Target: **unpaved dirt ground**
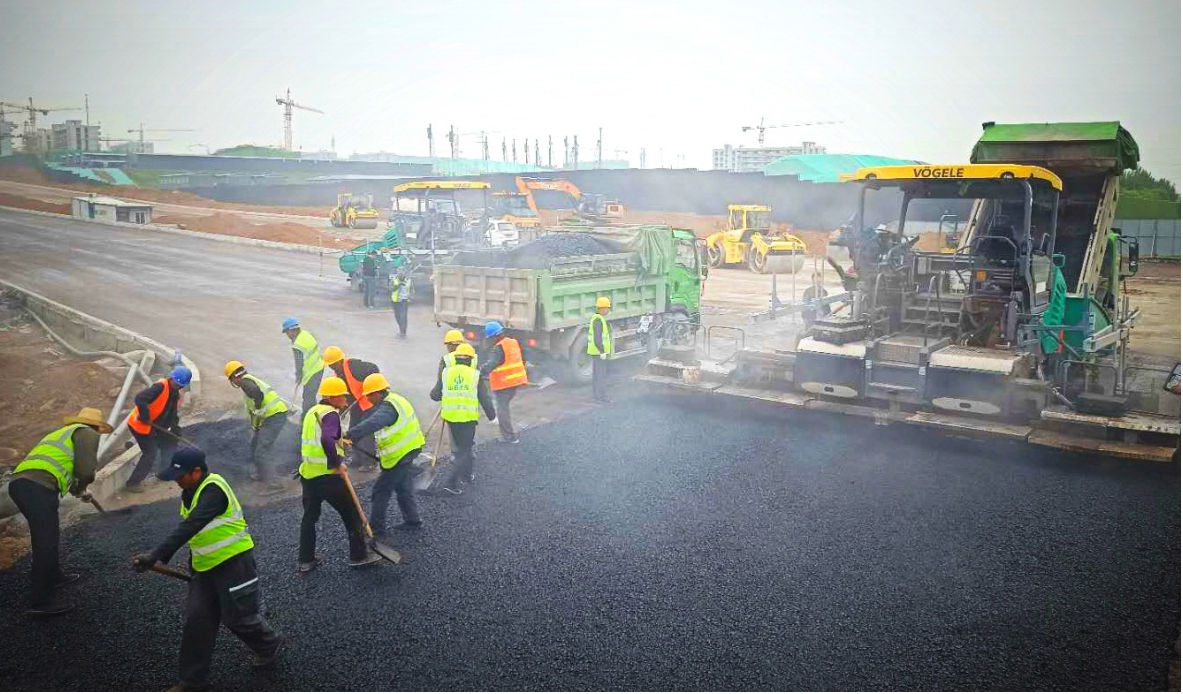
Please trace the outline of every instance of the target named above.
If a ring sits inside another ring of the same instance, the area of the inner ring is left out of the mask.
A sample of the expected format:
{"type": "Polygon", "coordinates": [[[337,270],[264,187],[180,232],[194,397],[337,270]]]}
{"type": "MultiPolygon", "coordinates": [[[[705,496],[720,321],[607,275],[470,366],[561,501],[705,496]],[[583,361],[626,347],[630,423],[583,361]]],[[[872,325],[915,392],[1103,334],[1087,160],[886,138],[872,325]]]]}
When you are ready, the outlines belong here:
{"type": "Polygon", "coordinates": [[[363,235],[354,235],[346,230],[331,229],[327,227],[320,229],[299,223],[285,222],[260,224],[251,222],[236,213],[220,212],[205,216],[160,214],[154,217],[155,224],[174,225],[182,229],[272,241],[316,246],[320,245],[327,249],[348,250],[368,239],[363,235]]]}
{"type": "Polygon", "coordinates": [[[1181,338],[1180,321],[1181,309],[1180,264],[1178,260],[1143,261],[1137,275],[1126,282],[1126,290],[1130,298],[1131,307],[1141,308],[1143,317],[1131,336],[1131,348],[1138,352],[1179,359],[1181,338]]]}

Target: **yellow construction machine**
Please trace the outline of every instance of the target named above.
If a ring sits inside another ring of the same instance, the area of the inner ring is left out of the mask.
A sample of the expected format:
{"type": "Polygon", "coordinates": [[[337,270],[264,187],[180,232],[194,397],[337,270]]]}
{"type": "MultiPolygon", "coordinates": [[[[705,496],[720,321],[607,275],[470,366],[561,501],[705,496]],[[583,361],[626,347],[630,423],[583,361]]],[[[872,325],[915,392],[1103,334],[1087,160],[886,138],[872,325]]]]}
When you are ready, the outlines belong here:
{"type": "Polygon", "coordinates": [[[333,227],[346,227],[354,229],[373,229],[378,226],[379,212],[373,205],[371,196],[355,195],[351,193],[340,193],[337,197],[337,204],[330,214],[330,221],[333,227]]]}
{"type": "Polygon", "coordinates": [[[751,205],[729,204],[728,209],[728,225],[726,229],[710,235],[706,240],[709,262],[713,269],[745,262],[754,273],[796,273],[804,264],[805,244],[801,239],[786,232],[773,232],[772,227],[772,208],[764,205],[751,205]]]}

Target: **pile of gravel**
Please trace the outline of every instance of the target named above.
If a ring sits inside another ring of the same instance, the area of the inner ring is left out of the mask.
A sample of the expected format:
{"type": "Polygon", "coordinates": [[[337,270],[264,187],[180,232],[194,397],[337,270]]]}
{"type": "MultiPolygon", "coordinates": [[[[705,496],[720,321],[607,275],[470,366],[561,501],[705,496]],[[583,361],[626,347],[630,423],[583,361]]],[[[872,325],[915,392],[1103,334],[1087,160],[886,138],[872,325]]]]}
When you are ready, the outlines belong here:
{"type": "Polygon", "coordinates": [[[610,241],[602,240],[588,234],[573,232],[548,234],[509,250],[466,252],[458,254],[455,261],[458,265],[486,267],[529,268],[546,268],[556,259],[580,256],[611,254],[623,252],[618,246],[610,241]]]}

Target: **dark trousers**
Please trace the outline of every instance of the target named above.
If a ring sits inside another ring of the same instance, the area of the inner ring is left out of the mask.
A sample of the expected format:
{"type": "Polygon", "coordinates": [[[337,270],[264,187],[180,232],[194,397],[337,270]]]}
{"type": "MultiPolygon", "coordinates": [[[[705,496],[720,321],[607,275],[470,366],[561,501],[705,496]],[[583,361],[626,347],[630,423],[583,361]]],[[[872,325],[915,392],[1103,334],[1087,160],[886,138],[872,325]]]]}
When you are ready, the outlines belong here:
{"type": "Polygon", "coordinates": [[[400,336],[405,337],[407,332],[407,321],[409,302],[407,301],[393,302],[394,316],[399,329],[400,336]]]}
{"type": "Polygon", "coordinates": [[[323,376],[323,372],[313,375],[307,383],[303,385],[302,394],[302,405],[303,409],[301,415],[306,414],[309,409],[317,404],[319,400],[318,393],[319,388],[323,376]]]}
{"type": "Polygon", "coordinates": [[[371,499],[370,523],[374,533],[384,532],[386,515],[392,493],[396,496],[397,503],[405,523],[417,526],[421,521],[415,498],[413,485],[414,469],[411,464],[423,449],[418,447],[405,455],[391,468],[383,468],[375,484],[371,499]]]}
{"type": "Polygon", "coordinates": [[[608,400],[607,386],[608,370],[609,362],[596,356],[592,358],[593,366],[592,381],[593,399],[599,402],[608,400]]]}
{"type": "Polygon", "coordinates": [[[156,472],[170,464],[172,455],[177,446],[175,440],[165,434],[152,430],[151,434],[143,435],[132,431],[134,438],[141,450],[141,455],[127,482],[128,485],[136,485],[140,483],[151,473],[156,472]]]}
{"type": "Polygon", "coordinates": [[[209,571],[193,572],[193,579],[189,582],[185,606],[185,616],[179,660],[180,677],[183,682],[199,685],[204,684],[208,677],[219,626],[223,624],[257,655],[270,656],[280,644],[277,636],[260,612],[261,594],[253,552],[249,550],[223,562],[209,571]]]}
{"type": "Polygon", "coordinates": [[[254,431],[251,441],[250,448],[251,459],[260,480],[266,481],[270,480],[281,463],[279,459],[279,448],[276,444],[287,422],[286,413],[278,413],[266,419],[258,430],[254,431]]]}
{"type": "Polygon", "coordinates": [[[366,556],[367,551],[361,519],[343,478],[335,474],[329,474],[310,479],[301,478],[302,488],[303,516],[301,522],[299,545],[299,562],[310,562],[314,560],[316,543],[316,526],[321,514],[322,503],[327,502],[336,510],[346,527],[349,539],[350,559],[361,560],[366,556]]]}
{"type": "Polygon", "coordinates": [[[8,490],[11,498],[25,518],[29,526],[32,550],[32,564],[29,593],[31,606],[37,607],[49,602],[55,584],[61,580],[62,574],[59,561],[60,528],[58,515],[59,497],[57,492],[28,479],[16,478],[9,483],[8,490]]]}
{"type": "Polygon", "coordinates": [[[513,427],[511,411],[511,402],[519,388],[513,387],[493,392],[494,397],[497,420],[501,436],[507,439],[512,439],[516,437],[513,427]]]}
{"type": "Polygon", "coordinates": [[[377,290],[378,282],[377,276],[363,276],[363,305],[367,308],[373,308],[375,305],[375,295],[377,290]]]}
{"type": "Polygon", "coordinates": [[[463,484],[469,481],[473,474],[475,460],[473,450],[477,421],[469,422],[447,422],[452,442],[453,472],[449,483],[456,484],[463,484]]]}

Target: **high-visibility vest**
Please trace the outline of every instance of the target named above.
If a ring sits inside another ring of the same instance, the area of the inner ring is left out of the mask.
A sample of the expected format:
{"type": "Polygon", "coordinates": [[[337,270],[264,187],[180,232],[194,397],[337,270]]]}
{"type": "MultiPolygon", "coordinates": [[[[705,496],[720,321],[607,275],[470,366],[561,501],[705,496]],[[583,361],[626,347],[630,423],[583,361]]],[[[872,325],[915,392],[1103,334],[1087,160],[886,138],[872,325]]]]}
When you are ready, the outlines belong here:
{"type": "Polygon", "coordinates": [[[443,356],[443,361],[446,368],[456,365],[456,356],[454,351],[448,351],[443,356]]]}
{"type": "Polygon", "coordinates": [[[127,419],[128,426],[133,431],[142,435],[149,435],[152,431],[152,425],[162,414],[167,404],[170,394],[170,379],[165,378],[158,381],[163,387],[161,393],[149,405],[148,410],[149,422],[144,422],[139,419],[139,407],[133,407],[127,419]]]}
{"type": "Polygon", "coordinates": [[[60,495],[65,497],[74,478],[74,445],[72,439],[72,432],[87,425],[79,424],[71,424],[58,429],[46,435],[29,453],[22,462],[17,465],[14,472],[18,473],[28,470],[43,470],[53,475],[57,479],[60,495]]]}
{"type": "MultiPolygon", "coordinates": [[[[328,413],[336,411],[332,406],[324,404],[317,404],[309,409],[304,416],[301,439],[301,452],[302,462],[299,469],[300,476],[305,479],[311,479],[333,473],[328,467],[328,460],[321,443],[321,421],[328,413]]],[[[338,442],[337,447],[338,454],[343,455],[344,451],[338,442]]]]}
{"type": "Polygon", "coordinates": [[[288,411],[287,405],[269,385],[261,379],[250,374],[244,374],[243,378],[250,381],[256,385],[262,393],[262,402],[257,408],[252,398],[244,393],[244,405],[252,427],[258,430],[266,419],[276,414],[284,413],[288,411]]]}
{"type": "Polygon", "coordinates": [[[587,354],[597,356],[601,354],[610,355],[614,353],[613,342],[610,327],[605,317],[598,313],[594,313],[590,319],[589,324],[587,340],[587,354]],[[602,333],[603,351],[597,348],[595,342],[595,333],[597,321],[602,323],[602,333]]]}
{"type": "Polygon", "coordinates": [[[390,296],[393,303],[398,303],[404,299],[404,289],[406,292],[405,298],[409,298],[411,287],[411,282],[410,278],[402,280],[396,277],[392,281],[392,291],[390,296]]]}
{"type": "Polygon", "coordinates": [[[480,407],[478,392],[479,375],[476,369],[468,365],[457,364],[445,369],[442,376],[441,418],[448,422],[473,422],[478,420],[480,407]]]}
{"type": "Polygon", "coordinates": [[[375,432],[376,447],[381,467],[385,469],[393,468],[408,452],[425,445],[425,438],[411,403],[400,395],[389,393],[384,401],[395,407],[399,418],[394,424],[375,432]]]}
{"type": "Polygon", "coordinates": [[[502,348],[504,356],[504,362],[490,373],[489,379],[492,390],[497,391],[527,384],[528,380],[527,372],[522,356],[520,344],[515,338],[505,337],[496,344],[502,348]]]}
{"type": "Polygon", "coordinates": [[[316,340],[309,331],[301,329],[293,343],[294,348],[302,354],[304,360],[300,384],[304,385],[315,375],[323,372],[324,363],[316,340]]]}
{"type": "Polygon", "coordinates": [[[181,500],[180,517],[187,520],[193,508],[197,507],[198,501],[205,488],[212,485],[221,488],[228,500],[226,511],[208,523],[188,541],[193,569],[198,572],[209,571],[225,561],[254,547],[253,540],[248,530],[241,506],[227,481],[218,474],[208,472],[194,494],[188,506],[181,500]]]}
{"type": "Polygon", "coordinates": [[[364,381],[356,378],[353,374],[350,365],[351,359],[346,358],[342,360],[342,371],[348,390],[354,398],[359,408],[364,411],[369,410],[375,406],[363,394],[363,385],[364,381]]]}

